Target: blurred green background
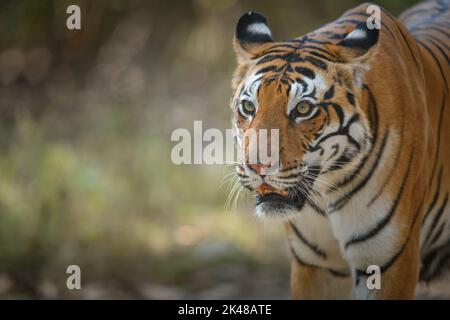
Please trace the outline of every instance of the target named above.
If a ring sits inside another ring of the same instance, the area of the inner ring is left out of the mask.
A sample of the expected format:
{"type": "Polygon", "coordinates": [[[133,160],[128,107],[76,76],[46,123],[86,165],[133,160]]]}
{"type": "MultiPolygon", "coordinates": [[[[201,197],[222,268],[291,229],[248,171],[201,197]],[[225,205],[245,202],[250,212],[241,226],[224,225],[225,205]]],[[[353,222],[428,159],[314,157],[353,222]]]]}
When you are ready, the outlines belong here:
{"type": "MultiPolygon", "coordinates": [[[[0,8],[0,298],[144,298],[149,299],[184,298],[289,298],[289,271],[288,252],[281,224],[269,221],[261,222],[252,218],[252,198],[248,197],[229,209],[225,205],[230,189],[226,175],[231,169],[223,166],[173,165],[170,159],[170,134],[176,128],[193,129],[193,120],[202,120],[204,128],[228,128],[230,115],[228,109],[231,76],[235,63],[231,42],[236,21],[245,11],[256,10],[267,15],[275,38],[279,40],[299,36],[337,17],[345,10],[357,5],[360,1],[308,0],[267,1],[205,0],[180,1],[98,0],[93,1],[1,0],[0,8]],[[82,30],[72,31],[66,29],[66,7],[71,4],[80,5],[82,12],[82,30]],[[82,272],[82,291],[66,289],[66,267],[72,264],[80,265],[82,272]]],[[[415,2],[411,0],[376,1],[396,15],[415,2]]]]}

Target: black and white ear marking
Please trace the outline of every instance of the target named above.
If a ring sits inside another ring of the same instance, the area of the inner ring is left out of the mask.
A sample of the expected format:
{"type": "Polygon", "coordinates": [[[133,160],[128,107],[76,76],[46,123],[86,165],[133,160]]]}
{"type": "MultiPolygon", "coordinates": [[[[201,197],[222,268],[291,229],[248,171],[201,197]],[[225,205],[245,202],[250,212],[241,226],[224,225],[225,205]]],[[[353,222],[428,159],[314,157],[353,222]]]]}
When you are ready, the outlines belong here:
{"type": "Polygon", "coordinates": [[[366,51],[372,47],[378,42],[379,34],[379,29],[375,28],[369,29],[366,22],[362,22],[357,25],[355,29],[348,34],[338,45],[349,47],[366,51]]]}
{"type": "Polygon", "coordinates": [[[370,69],[372,61],[378,51],[377,48],[378,48],[377,44],[379,40],[379,29],[375,28],[369,29],[366,22],[361,22],[350,32],[346,36],[343,40],[335,45],[333,45],[329,48],[342,60],[340,62],[348,65],[352,73],[354,82],[357,87],[362,87],[363,79],[366,72],[370,69]]]}
{"type": "Polygon", "coordinates": [[[236,29],[236,37],[239,42],[253,44],[251,43],[256,43],[273,42],[271,30],[268,27],[266,18],[262,15],[258,13],[250,11],[242,16],[239,20],[236,29]]]}
{"type": "Polygon", "coordinates": [[[268,27],[266,18],[261,14],[254,12],[249,12],[241,16],[237,24],[234,40],[235,49],[239,60],[245,59],[250,57],[257,52],[260,46],[265,43],[272,42],[272,34],[270,28],[268,27]]]}

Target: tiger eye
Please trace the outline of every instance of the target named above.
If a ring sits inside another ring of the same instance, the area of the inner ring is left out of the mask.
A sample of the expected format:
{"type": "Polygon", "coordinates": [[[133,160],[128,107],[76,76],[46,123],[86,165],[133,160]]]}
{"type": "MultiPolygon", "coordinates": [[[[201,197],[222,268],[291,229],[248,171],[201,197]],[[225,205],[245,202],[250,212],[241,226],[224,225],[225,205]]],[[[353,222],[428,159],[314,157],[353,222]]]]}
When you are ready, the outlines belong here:
{"type": "Polygon", "coordinates": [[[244,100],[241,102],[242,106],[242,111],[244,114],[244,116],[249,116],[253,115],[256,109],[254,104],[250,101],[248,100],[244,100]]]}
{"type": "Polygon", "coordinates": [[[311,109],[311,105],[306,102],[300,102],[296,107],[298,112],[300,115],[304,115],[310,112],[311,109]]]}

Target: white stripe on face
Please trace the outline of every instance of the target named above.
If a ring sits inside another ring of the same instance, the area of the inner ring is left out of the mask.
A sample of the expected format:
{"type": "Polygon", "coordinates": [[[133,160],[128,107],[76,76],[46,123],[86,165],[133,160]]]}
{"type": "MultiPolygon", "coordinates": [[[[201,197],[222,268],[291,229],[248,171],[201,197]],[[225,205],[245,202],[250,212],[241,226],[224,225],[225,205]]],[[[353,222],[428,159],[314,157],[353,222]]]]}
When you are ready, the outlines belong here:
{"type": "MultiPolygon", "coordinates": [[[[306,88],[304,91],[302,85],[296,82],[293,83],[290,88],[290,94],[286,112],[288,116],[304,96],[311,94],[316,88],[316,94],[318,97],[318,93],[326,90],[327,86],[325,80],[320,74],[316,74],[315,79],[310,79],[304,76],[303,80],[306,84],[306,88]]],[[[313,103],[317,102],[310,98],[305,98],[303,99],[309,101],[313,103]]]]}
{"type": "MultiPolygon", "coordinates": [[[[247,100],[253,103],[255,107],[255,114],[256,114],[259,108],[258,97],[257,98],[258,89],[261,84],[261,76],[259,75],[254,74],[250,76],[249,76],[246,81],[242,84],[242,90],[237,90],[237,92],[241,92],[239,96],[237,96],[235,102],[235,106],[238,107],[242,100],[247,100]]],[[[253,117],[250,117],[249,119],[250,123],[252,121],[253,117]]]]}

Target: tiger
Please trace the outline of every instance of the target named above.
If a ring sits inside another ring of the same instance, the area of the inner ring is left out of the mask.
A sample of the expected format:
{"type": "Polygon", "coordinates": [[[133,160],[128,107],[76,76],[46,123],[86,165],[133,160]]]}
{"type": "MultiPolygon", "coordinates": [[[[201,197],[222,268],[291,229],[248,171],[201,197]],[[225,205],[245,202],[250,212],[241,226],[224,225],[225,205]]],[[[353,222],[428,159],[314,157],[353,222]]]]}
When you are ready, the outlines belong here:
{"type": "Polygon", "coordinates": [[[417,4],[396,18],[385,9],[377,6],[379,17],[372,20],[374,5],[367,2],[343,13],[341,17],[303,36],[289,40],[274,41],[265,16],[256,12],[247,12],[239,19],[234,32],[233,43],[237,65],[232,77],[230,107],[240,158],[235,165],[236,179],[241,186],[255,195],[255,216],[271,221],[279,221],[285,227],[291,256],[290,284],[293,299],[414,299],[417,287],[422,283],[430,284],[442,278],[450,268],[450,211],[449,198],[450,176],[450,102],[449,93],[450,71],[450,0],[433,0],[417,4]],[[250,129],[256,131],[278,129],[278,169],[268,175],[266,169],[274,164],[262,161],[250,161],[250,144],[244,135],[250,129]]]}

